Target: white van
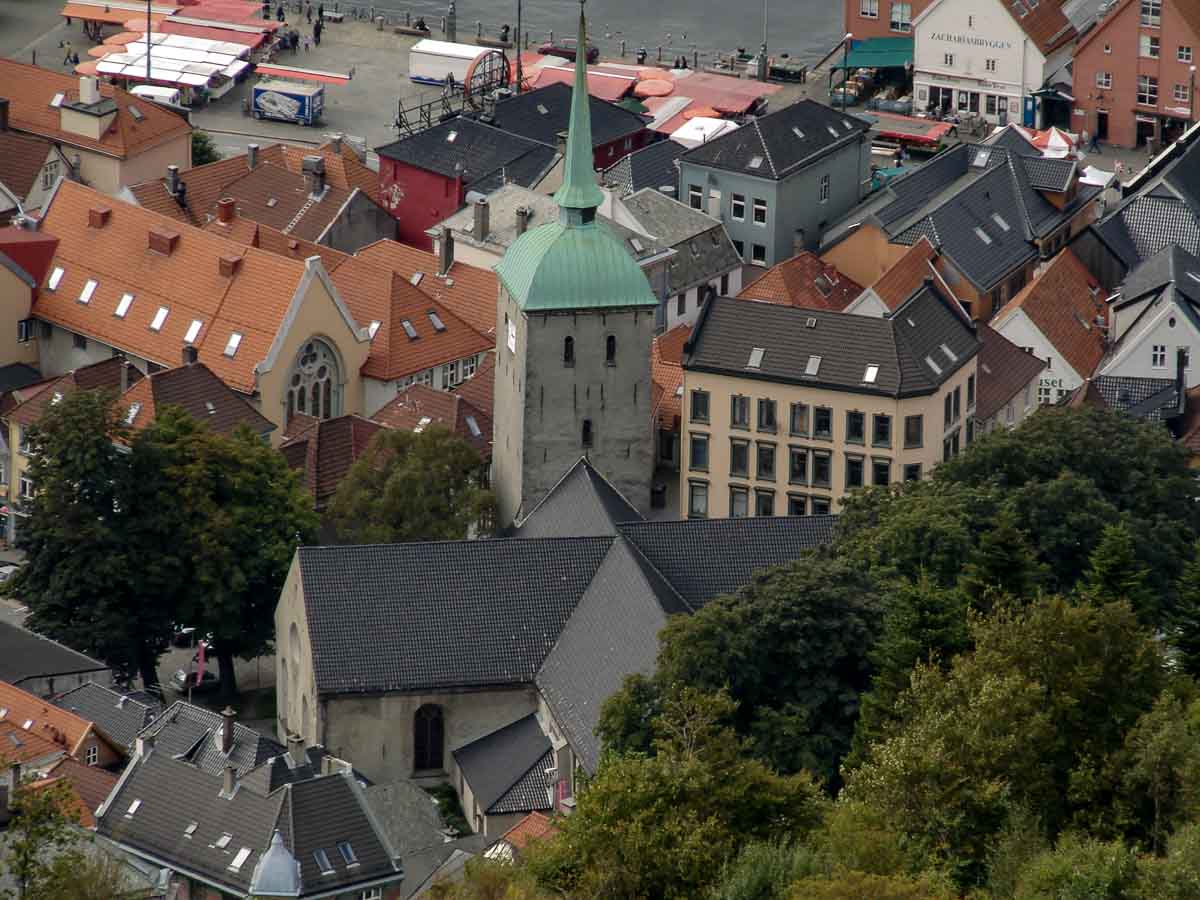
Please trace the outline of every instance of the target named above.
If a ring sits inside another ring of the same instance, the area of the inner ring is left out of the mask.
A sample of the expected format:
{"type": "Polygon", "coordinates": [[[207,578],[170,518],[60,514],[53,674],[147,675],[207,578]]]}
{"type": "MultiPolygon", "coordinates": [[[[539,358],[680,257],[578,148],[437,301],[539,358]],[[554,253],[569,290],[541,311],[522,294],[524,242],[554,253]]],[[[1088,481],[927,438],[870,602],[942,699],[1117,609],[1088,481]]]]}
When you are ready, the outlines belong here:
{"type": "Polygon", "coordinates": [[[129,92],[133,95],[154,103],[177,108],[181,106],[181,94],[179,89],[164,86],[150,85],[134,85],[129,92]]]}

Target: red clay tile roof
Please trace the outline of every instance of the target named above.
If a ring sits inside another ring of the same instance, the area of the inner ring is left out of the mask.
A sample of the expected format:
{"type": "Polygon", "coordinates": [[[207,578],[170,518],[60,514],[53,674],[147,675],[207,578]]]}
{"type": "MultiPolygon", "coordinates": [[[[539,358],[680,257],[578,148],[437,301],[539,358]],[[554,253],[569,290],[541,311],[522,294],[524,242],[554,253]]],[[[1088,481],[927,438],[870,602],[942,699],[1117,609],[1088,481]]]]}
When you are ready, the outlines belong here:
{"type": "Polygon", "coordinates": [[[28,763],[67,753],[68,749],[63,742],[57,741],[41,735],[23,730],[20,722],[13,721],[10,716],[0,721],[0,744],[4,749],[6,762],[28,763]]]}
{"type": "MultiPolygon", "coordinates": [[[[116,391],[121,387],[122,368],[125,364],[124,360],[114,357],[75,370],[66,374],[32,386],[23,393],[17,405],[6,414],[10,421],[20,425],[28,426],[40,421],[47,408],[68,394],[78,390],[95,390],[110,389],[116,391]]],[[[136,367],[128,365],[125,375],[131,385],[144,377],[136,367]]]]}
{"type": "Polygon", "coordinates": [[[176,366],[192,321],[203,323],[193,342],[205,363],[230,386],[246,394],[256,390],[255,368],[267,355],[306,270],[305,264],[229,241],[130,204],[122,203],[73,182],[62,182],[42,221],[43,231],[60,239],[53,262],[65,271],[55,291],[43,286],[33,306],[32,315],[164,366],[176,366]],[[167,256],[147,247],[150,230],[168,231],[178,235],[174,251],[167,256]],[[89,209],[102,206],[111,211],[103,228],[88,227],[89,209]],[[89,304],[80,303],[77,298],[88,279],[98,282],[89,304]],[[135,297],[125,316],[119,319],[114,312],[125,292],[135,297]],[[221,258],[241,259],[233,276],[221,275],[221,258]],[[223,352],[233,332],[243,335],[233,358],[223,352]],[[169,309],[159,332],[149,328],[159,308],[169,309]]]}
{"type": "Polygon", "coordinates": [[[30,787],[34,789],[46,787],[64,780],[69,787],[75,811],[79,817],[79,824],[86,828],[94,828],[97,824],[93,813],[107,797],[119,779],[117,775],[99,767],[86,765],[69,757],[64,757],[47,770],[45,777],[32,783],[30,787]]]}
{"type": "Polygon", "coordinates": [[[308,429],[284,442],[280,447],[291,468],[301,470],[306,487],[313,496],[319,509],[331,497],[353,464],[365,451],[371,439],[383,426],[376,422],[356,415],[345,415],[313,423],[308,429]]]}
{"type": "Polygon", "coordinates": [[[978,334],[982,344],[978,358],[978,384],[976,402],[976,419],[987,420],[998,412],[1033,380],[1047,366],[1044,361],[1023,350],[987,325],[979,325],[978,334]]]}
{"type": "Polygon", "coordinates": [[[558,833],[559,829],[551,819],[542,813],[534,811],[529,814],[501,836],[499,840],[507,843],[517,851],[525,849],[532,840],[543,840],[558,833]]]}
{"type": "Polygon", "coordinates": [[[46,276],[57,245],[57,239],[47,234],[12,226],[0,229],[0,252],[16,263],[40,284],[46,276]]]}
{"type": "Polygon", "coordinates": [[[102,82],[98,85],[101,96],[115,101],[118,111],[111,125],[98,141],[60,128],[60,110],[49,105],[56,94],[64,93],[68,102],[78,100],[80,78],[0,58],[0,89],[10,102],[10,128],[35,134],[62,143],[95,150],[124,160],[177,137],[190,133],[192,127],[182,117],[155,104],[143,101],[124,91],[102,82]],[[141,114],[141,119],[135,119],[128,109],[135,104],[141,114]]]}
{"type": "Polygon", "coordinates": [[[485,411],[477,408],[458,393],[437,390],[423,384],[414,384],[400,393],[371,417],[388,428],[411,431],[422,431],[433,425],[440,425],[455,433],[478,451],[485,462],[491,457],[492,422],[490,410],[485,411]]]}
{"type": "Polygon", "coordinates": [[[255,247],[298,261],[302,261],[314,255],[320,256],[326,271],[331,273],[350,256],[332,248],[303,240],[247,218],[235,215],[229,223],[223,222],[218,218],[213,219],[203,226],[204,230],[236,242],[255,247]]]}
{"type": "Polygon", "coordinates": [[[654,339],[651,352],[652,383],[656,394],[653,405],[653,417],[660,429],[671,431],[680,428],[681,404],[682,399],[680,393],[683,383],[681,360],[683,344],[691,334],[691,325],[681,324],[654,339]]]}
{"type": "Polygon", "coordinates": [[[379,197],[379,176],[362,162],[355,151],[346,143],[342,142],[340,154],[334,148],[331,141],[315,149],[297,147],[293,145],[282,145],[285,166],[292,172],[301,173],[304,156],[319,155],[324,159],[326,168],[326,177],[330,184],[345,189],[358,188],[378,203],[379,197]]]}
{"type": "Polygon", "coordinates": [[[392,269],[411,281],[417,273],[422,274],[418,284],[423,292],[446,305],[449,309],[479,332],[494,340],[499,291],[498,278],[492,270],[479,268],[455,261],[446,277],[438,276],[439,260],[434,254],[391,240],[381,240],[359,250],[357,256],[392,269]]]}
{"type": "MultiPolygon", "coordinates": [[[[59,745],[67,754],[74,755],[86,739],[94,735],[106,743],[110,743],[96,732],[92,723],[72,712],[56,706],[4,681],[0,681],[0,709],[6,710],[3,720],[19,726],[23,734],[40,737],[46,741],[59,745]]],[[[2,752],[9,752],[12,742],[6,742],[2,752]]]]}
{"type": "Polygon", "coordinates": [[[999,330],[1017,310],[1022,310],[1068,364],[1082,377],[1090,377],[1104,354],[1103,333],[1093,324],[1096,317],[1104,312],[1093,291],[1099,288],[1098,283],[1069,248],[1059,253],[1043,272],[1003,307],[991,320],[992,327],[999,330]]]}
{"type": "Polygon", "coordinates": [[[170,405],[178,406],[216,433],[229,434],[244,423],[256,434],[266,434],[275,428],[244,396],[233,391],[203,363],[197,362],[157,372],[143,378],[126,390],[119,400],[127,424],[136,432],[152,424],[161,408],[170,405]]]}
{"type": "Polygon", "coordinates": [[[1079,34],[1061,10],[1066,0],[1043,0],[1039,3],[1034,0],[1007,0],[1001,4],[1006,7],[1017,23],[1044,55],[1074,39],[1079,34]]]}
{"type": "MultiPolygon", "coordinates": [[[[260,162],[253,170],[244,172],[240,177],[226,184],[223,189],[223,195],[235,198],[237,214],[306,240],[317,240],[339,214],[352,193],[328,183],[319,200],[312,199],[305,176],[290,172],[285,167],[260,162]]],[[[215,211],[194,206],[197,215],[215,211]]]]}
{"type": "MultiPolygon", "coordinates": [[[[489,351],[483,356],[473,377],[463,381],[452,390],[458,394],[487,417],[489,424],[493,419],[494,408],[495,356],[494,351],[489,351]]],[[[491,432],[489,428],[484,430],[491,432]]]]}
{"type": "Polygon", "coordinates": [[[808,250],[803,252],[770,268],[760,277],[742,290],[737,299],[763,301],[779,305],[836,311],[840,312],[862,292],[862,287],[808,250]]]}
{"type": "Polygon", "coordinates": [[[0,131],[0,183],[13,192],[23,202],[35,185],[38,176],[54,145],[48,140],[36,135],[22,134],[12,130],[0,131]]]}
{"type": "Polygon", "coordinates": [[[905,252],[903,256],[872,285],[872,289],[889,310],[893,311],[916,292],[921,286],[925,278],[934,275],[930,263],[938,253],[926,237],[922,236],[905,252]]]}

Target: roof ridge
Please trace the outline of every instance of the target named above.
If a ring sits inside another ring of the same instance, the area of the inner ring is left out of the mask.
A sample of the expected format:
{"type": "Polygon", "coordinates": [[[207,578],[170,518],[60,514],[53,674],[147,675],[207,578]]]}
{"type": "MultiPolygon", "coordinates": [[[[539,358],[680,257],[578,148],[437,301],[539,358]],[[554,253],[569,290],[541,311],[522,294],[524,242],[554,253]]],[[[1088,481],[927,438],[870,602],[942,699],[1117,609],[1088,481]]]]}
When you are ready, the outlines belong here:
{"type": "Polygon", "coordinates": [[[779,176],[767,142],[765,137],[762,133],[759,118],[754,118],[754,128],[759,140],[772,173],[775,177],[779,176]]]}

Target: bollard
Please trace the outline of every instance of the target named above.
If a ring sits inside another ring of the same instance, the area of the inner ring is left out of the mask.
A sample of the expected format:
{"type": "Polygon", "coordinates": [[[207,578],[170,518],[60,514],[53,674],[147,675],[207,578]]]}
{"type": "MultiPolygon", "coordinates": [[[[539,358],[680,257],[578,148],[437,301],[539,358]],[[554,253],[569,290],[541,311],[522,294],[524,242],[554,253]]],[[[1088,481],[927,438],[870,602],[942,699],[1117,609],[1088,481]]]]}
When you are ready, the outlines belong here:
{"type": "Polygon", "coordinates": [[[551,29],[551,31],[549,31],[549,35],[548,42],[551,44],[555,43],[554,42],[554,33],[551,29]]]}
{"type": "Polygon", "coordinates": [[[446,31],[446,17],[442,15],[441,20],[441,30],[444,35],[446,31]]]}
{"type": "Polygon", "coordinates": [[[526,51],[529,47],[529,33],[527,30],[524,35],[524,48],[526,51]]]}
{"type": "Polygon", "coordinates": [[[626,41],[621,39],[620,44],[620,56],[623,58],[626,54],[626,41]]]}
{"type": "Polygon", "coordinates": [[[483,37],[483,30],[481,21],[477,20],[476,25],[477,39],[483,37]]]}
{"type": "Polygon", "coordinates": [[[385,20],[385,16],[379,16],[375,18],[377,25],[377,30],[382,31],[384,27],[385,20]]]}
{"type": "Polygon", "coordinates": [[[698,60],[699,59],[698,50],[693,50],[693,69],[698,71],[699,67],[698,60]]]}
{"type": "Polygon", "coordinates": [[[658,46],[657,51],[657,60],[660,64],[662,61],[662,50],[663,50],[662,46],[658,46]]]}

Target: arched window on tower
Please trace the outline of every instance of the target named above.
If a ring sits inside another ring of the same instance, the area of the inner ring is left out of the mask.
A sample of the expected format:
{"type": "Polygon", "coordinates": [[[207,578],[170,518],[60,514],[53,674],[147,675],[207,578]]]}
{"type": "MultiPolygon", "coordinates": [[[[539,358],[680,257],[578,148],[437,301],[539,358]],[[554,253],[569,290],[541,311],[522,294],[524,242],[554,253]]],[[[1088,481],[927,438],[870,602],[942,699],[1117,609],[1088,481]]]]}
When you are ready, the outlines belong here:
{"type": "Polygon", "coordinates": [[[414,770],[439,770],[443,768],[444,725],[442,708],[437,705],[427,704],[420,707],[416,712],[414,718],[414,770]]]}
{"type": "Polygon", "coordinates": [[[611,366],[616,364],[616,348],[617,344],[615,335],[608,335],[606,338],[606,364],[611,366]]]}
{"type": "Polygon", "coordinates": [[[565,367],[573,367],[575,363],[575,343],[573,337],[569,336],[564,338],[563,351],[563,362],[565,367]]]}
{"type": "Polygon", "coordinates": [[[581,442],[583,447],[587,448],[593,446],[594,437],[592,420],[589,418],[585,418],[582,423],[581,442]]]}

